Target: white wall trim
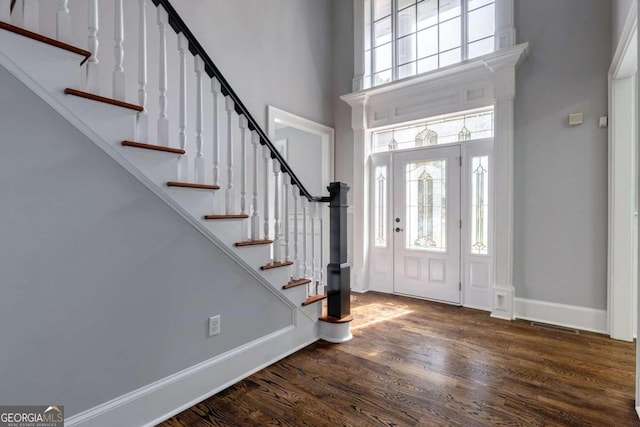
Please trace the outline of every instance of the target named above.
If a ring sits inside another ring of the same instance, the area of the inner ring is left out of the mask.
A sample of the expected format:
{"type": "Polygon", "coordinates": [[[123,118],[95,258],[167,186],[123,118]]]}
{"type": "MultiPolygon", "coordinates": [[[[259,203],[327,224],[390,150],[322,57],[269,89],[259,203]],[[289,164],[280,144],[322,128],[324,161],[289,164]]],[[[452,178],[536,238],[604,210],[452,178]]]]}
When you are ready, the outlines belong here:
{"type": "Polygon", "coordinates": [[[629,48],[637,49],[637,46],[631,46],[632,42],[634,41],[633,34],[637,29],[638,12],[637,7],[637,0],[633,0],[631,4],[629,12],[624,24],[621,35],[615,50],[609,72],[615,78],[625,76],[620,76],[624,62],[623,60],[625,55],[629,48]]]}
{"type": "Polygon", "coordinates": [[[586,331],[607,334],[607,310],[555,303],[522,298],[515,298],[515,318],[572,328],[586,331]]]}
{"type": "Polygon", "coordinates": [[[186,369],[69,418],[64,423],[68,426],[97,426],[130,425],[153,426],[171,417],[285,357],[315,342],[318,338],[308,339],[299,344],[301,338],[305,336],[295,326],[290,326],[186,369]],[[298,344],[290,349],[291,341],[298,344]]]}

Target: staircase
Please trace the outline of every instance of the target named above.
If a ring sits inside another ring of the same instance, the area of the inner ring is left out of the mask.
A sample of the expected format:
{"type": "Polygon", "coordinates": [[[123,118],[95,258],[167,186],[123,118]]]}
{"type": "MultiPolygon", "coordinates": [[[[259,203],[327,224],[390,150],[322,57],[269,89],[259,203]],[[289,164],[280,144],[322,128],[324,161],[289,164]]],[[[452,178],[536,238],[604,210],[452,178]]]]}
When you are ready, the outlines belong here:
{"type": "Polygon", "coordinates": [[[241,266],[256,275],[297,309],[298,313],[316,324],[315,337],[339,343],[349,339],[349,268],[346,262],[346,185],[334,182],[327,197],[310,194],[167,0],[112,1],[89,0],[78,4],[78,10],[69,10],[68,1],[0,0],[0,65],[8,70],[215,244],[220,246],[241,266]],[[104,13],[114,24],[112,33],[98,26],[104,13]],[[99,55],[113,48],[113,64],[99,55]],[[327,242],[329,215],[332,243],[327,242]],[[124,39],[132,30],[138,37],[124,39]],[[330,264],[326,267],[331,245],[330,264]]]}

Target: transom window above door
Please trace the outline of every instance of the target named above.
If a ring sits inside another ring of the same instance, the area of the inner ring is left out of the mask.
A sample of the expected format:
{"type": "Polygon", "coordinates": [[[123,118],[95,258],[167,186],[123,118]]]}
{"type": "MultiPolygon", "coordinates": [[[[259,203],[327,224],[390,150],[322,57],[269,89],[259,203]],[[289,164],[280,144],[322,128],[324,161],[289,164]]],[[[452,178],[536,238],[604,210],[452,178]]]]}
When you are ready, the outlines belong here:
{"type": "Polygon", "coordinates": [[[489,138],[494,136],[494,109],[485,109],[480,111],[475,111],[444,118],[435,119],[408,125],[402,125],[394,128],[373,132],[371,152],[379,152],[399,150],[426,146],[489,138]]]}
{"type": "Polygon", "coordinates": [[[365,25],[364,44],[365,65],[364,88],[368,88],[441,68],[469,59],[493,52],[495,44],[495,0],[364,0],[365,25]]]}

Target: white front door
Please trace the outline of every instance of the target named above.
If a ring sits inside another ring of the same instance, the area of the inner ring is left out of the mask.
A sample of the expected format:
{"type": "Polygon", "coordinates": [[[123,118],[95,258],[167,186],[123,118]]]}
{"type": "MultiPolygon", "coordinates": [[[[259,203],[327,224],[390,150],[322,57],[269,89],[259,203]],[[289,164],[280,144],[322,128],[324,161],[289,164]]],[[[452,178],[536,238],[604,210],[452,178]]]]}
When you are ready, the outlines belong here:
{"type": "Polygon", "coordinates": [[[460,158],[460,145],[393,153],[393,227],[391,231],[394,237],[394,292],[408,295],[460,304],[460,229],[461,219],[460,196],[461,175],[460,158]]]}

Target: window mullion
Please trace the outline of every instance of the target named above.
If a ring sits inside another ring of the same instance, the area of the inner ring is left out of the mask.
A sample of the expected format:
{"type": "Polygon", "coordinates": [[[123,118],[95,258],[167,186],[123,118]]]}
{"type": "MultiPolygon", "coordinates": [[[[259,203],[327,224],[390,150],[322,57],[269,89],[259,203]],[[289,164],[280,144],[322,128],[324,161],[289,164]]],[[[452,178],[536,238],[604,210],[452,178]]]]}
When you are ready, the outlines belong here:
{"type": "Polygon", "coordinates": [[[398,52],[397,45],[397,41],[398,37],[397,32],[398,27],[397,22],[397,0],[391,0],[391,23],[392,29],[391,33],[392,35],[392,47],[391,45],[392,53],[392,81],[396,81],[398,78],[398,61],[397,56],[398,52]]]}
{"type": "Polygon", "coordinates": [[[462,44],[461,49],[461,57],[462,61],[467,60],[468,58],[468,0],[461,0],[461,40],[462,44]]]}

